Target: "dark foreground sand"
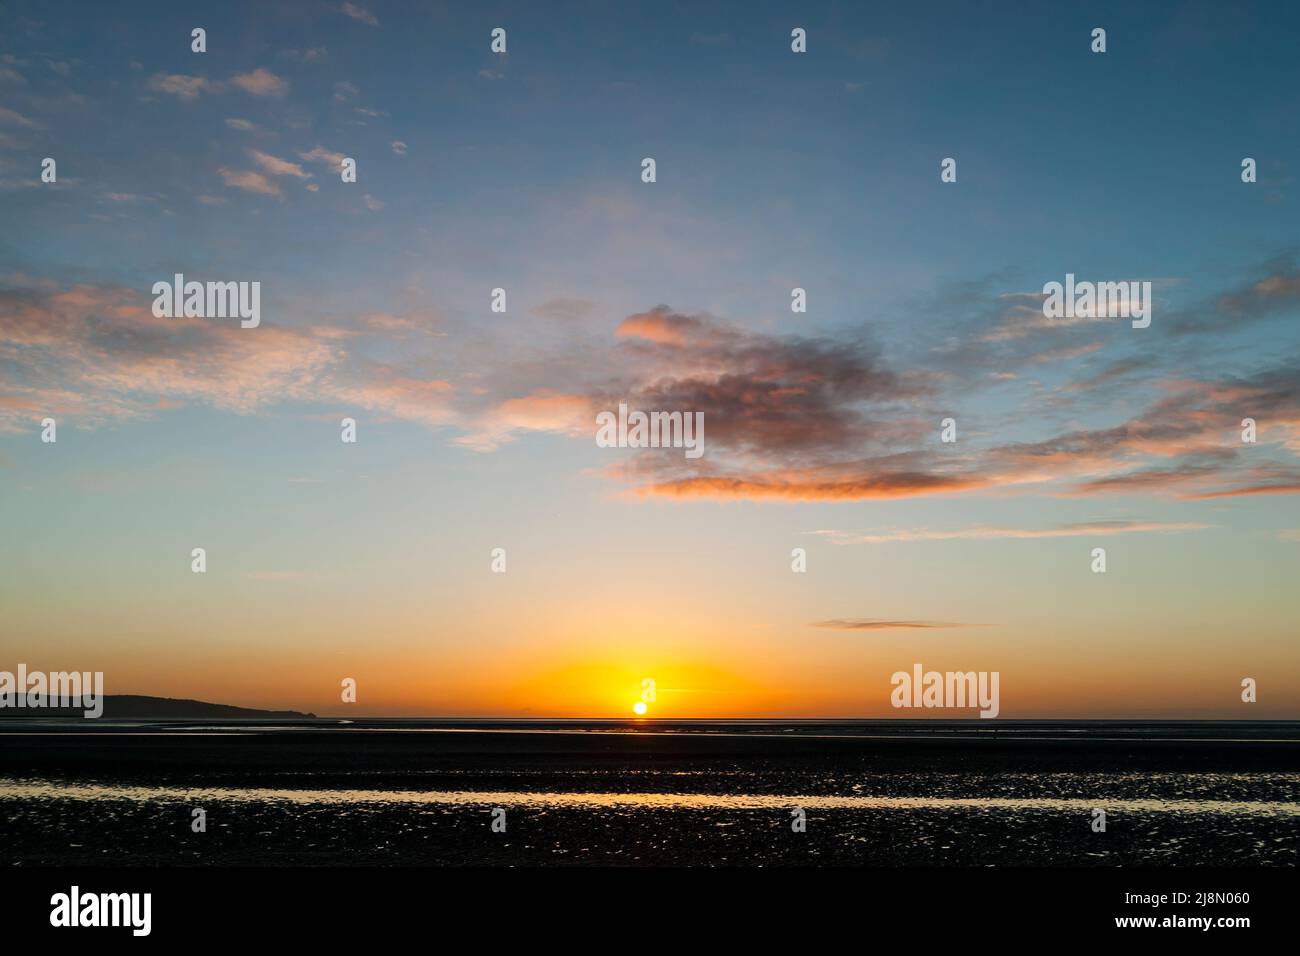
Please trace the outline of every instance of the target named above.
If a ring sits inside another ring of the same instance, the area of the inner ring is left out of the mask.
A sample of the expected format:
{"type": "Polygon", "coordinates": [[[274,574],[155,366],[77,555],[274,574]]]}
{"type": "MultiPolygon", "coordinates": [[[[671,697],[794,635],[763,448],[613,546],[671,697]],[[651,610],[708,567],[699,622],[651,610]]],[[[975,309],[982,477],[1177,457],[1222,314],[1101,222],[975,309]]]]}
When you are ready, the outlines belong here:
{"type": "Polygon", "coordinates": [[[86,864],[211,866],[236,864],[457,865],[673,864],[678,865],[1295,865],[1300,859],[1300,735],[1292,725],[1168,727],[1144,735],[1107,725],[1009,730],[995,738],[892,727],[882,739],[874,727],[700,730],[677,734],[533,733],[478,727],[466,732],[342,729],[324,725],[290,728],[240,727],[231,736],[102,727],[94,732],[0,735],[0,865],[86,864]],[[492,832],[492,808],[506,802],[506,833],[492,832]],[[790,809],[805,807],[807,832],[792,832],[790,809]],[[847,807],[818,804],[827,798],[882,798],[847,807]],[[1093,807],[1107,809],[1106,833],[1092,832],[1093,807]],[[207,812],[207,833],[191,832],[193,808],[207,812]],[[744,806],[745,799],[766,799],[762,807],[744,806]]]}

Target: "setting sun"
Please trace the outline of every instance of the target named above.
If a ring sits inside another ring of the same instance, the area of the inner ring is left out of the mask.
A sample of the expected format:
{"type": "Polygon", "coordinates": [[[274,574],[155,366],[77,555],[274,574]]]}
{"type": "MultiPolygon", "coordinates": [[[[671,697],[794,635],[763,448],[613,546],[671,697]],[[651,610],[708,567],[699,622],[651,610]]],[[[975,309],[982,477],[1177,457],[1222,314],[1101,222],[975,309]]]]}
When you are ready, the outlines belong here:
{"type": "Polygon", "coordinates": [[[648,709],[646,703],[642,701],[637,701],[633,706],[634,713],[640,716],[644,716],[647,712],[648,709]]]}

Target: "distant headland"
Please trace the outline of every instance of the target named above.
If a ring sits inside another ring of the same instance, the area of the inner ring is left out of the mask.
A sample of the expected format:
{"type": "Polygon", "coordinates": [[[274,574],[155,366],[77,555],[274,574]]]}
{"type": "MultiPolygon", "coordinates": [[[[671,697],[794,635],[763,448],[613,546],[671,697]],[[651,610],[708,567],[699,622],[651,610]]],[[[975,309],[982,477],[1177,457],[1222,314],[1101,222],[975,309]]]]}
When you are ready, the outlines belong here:
{"type": "MultiPolygon", "coordinates": [[[[262,710],[193,700],[137,695],[104,695],[103,717],[110,719],[206,719],[210,718],[285,719],[313,719],[315,714],[288,710],[262,710]]],[[[82,708],[48,708],[36,710],[21,708],[0,708],[0,720],[7,718],[83,718],[82,708]]]]}

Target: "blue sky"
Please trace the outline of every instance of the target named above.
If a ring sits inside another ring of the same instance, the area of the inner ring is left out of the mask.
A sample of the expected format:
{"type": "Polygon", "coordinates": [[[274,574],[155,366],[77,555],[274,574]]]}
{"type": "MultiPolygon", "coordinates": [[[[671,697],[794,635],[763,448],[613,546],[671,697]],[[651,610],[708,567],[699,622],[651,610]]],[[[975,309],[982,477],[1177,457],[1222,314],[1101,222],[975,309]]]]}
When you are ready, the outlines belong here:
{"type": "Polygon", "coordinates": [[[892,8],[855,4],[297,4],[5,4],[0,58],[0,372],[0,479],[6,487],[0,567],[21,610],[0,637],[29,658],[95,656],[127,688],[328,710],[336,668],[371,666],[378,711],[584,712],[613,706],[583,678],[533,704],[541,674],[685,667],[704,695],[680,713],[879,713],[887,673],[916,659],[1004,668],[1009,714],[1109,714],[1107,660],[1136,646],[1169,675],[1156,692],[1125,676],[1113,713],[1240,715],[1231,690],[1250,668],[1292,669],[1300,477],[1300,283],[1293,175],[1300,153],[1294,8],[1279,4],[938,4],[892,8]],[[590,416],[622,399],[704,410],[712,450],[696,468],[676,457],[595,448],[590,416]],[[150,320],[149,287],[179,271],[189,278],[262,282],[262,328],[150,320]],[[1054,326],[1035,319],[1044,282],[1078,278],[1153,282],[1152,328],[1110,320],[1054,326]],[[920,647],[912,629],[815,627],[825,621],[939,622],[920,647]],[[213,554],[214,581],[189,576],[186,555],[201,540],[213,554]],[[1086,564],[1098,543],[1112,550],[1105,598],[1086,564]],[[505,582],[483,573],[493,546],[517,553],[505,582]],[[341,415],[361,422],[358,446],[337,442],[341,415]],[[794,546],[815,555],[806,579],[788,571],[794,546]],[[285,679],[248,683],[249,655],[285,679]],[[1242,447],[1238,422],[1258,418],[1260,443],[1242,447]],[[37,438],[46,413],[61,422],[57,446],[37,438]],[[944,416],[958,419],[957,446],[936,442],[944,416]],[[356,158],[358,182],[340,182],[337,157],[356,158]],[[790,313],[792,287],[807,288],[809,313],[790,313]],[[58,160],[58,183],[38,181],[44,156],[58,160]],[[790,52],[792,27],[807,29],[808,53],[790,52]],[[507,314],[488,310],[492,288],[507,289],[507,314]],[[958,182],[939,182],[942,158],[957,159],[958,182]],[[190,52],[192,27],[207,29],[207,53],[190,52]],[[507,29],[507,55],[488,49],[496,26],[507,29]],[[1245,156],[1258,160],[1258,183],[1240,181],[1245,156]],[[640,182],[644,156],[656,158],[657,183],[640,182]],[[411,661],[427,659],[432,678],[413,683],[411,661]],[[1107,53],[1088,48],[1096,26],[1107,29],[1107,53]],[[1083,672],[1088,687],[1065,695],[1060,684],[1083,672]]]}

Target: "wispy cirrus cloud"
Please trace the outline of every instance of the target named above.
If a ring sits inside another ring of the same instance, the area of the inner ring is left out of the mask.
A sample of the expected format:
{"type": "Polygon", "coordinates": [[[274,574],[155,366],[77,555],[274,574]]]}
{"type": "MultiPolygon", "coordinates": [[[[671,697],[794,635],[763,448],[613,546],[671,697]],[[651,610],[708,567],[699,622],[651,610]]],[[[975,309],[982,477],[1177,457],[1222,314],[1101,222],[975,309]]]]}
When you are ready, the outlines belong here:
{"type": "Polygon", "coordinates": [[[238,324],[197,318],[155,318],[148,298],[135,290],[116,287],[74,286],[65,290],[47,283],[7,284],[0,288],[0,431],[28,429],[44,415],[66,416],[85,426],[148,417],[170,408],[199,404],[238,414],[252,414],[278,406],[297,404],[366,410],[378,420],[401,420],[436,426],[455,420],[451,382],[419,376],[351,352],[346,341],[328,328],[289,328],[267,320],[256,330],[241,329],[238,324]]]}
{"type": "Polygon", "coordinates": [[[0,57],[0,82],[14,86],[21,87],[27,86],[27,80],[16,67],[18,63],[17,58],[7,54],[0,57]]]}
{"type": "Polygon", "coordinates": [[[1194,307],[1174,313],[1167,321],[1171,330],[1178,335],[1215,332],[1239,328],[1243,325],[1286,316],[1300,308],[1300,263],[1294,253],[1289,252],[1270,260],[1262,266],[1257,274],[1224,293],[1212,297],[1194,307]]]}
{"type": "Polygon", "coordinates": [[[933,529],[917,528],[871,531],[844,530],[832,529],[807,532],[841,545],[898,543],[930,541],[1008,539],[1034,539],[1107,536],[1120,534],[1151,533],[1165,534],[1204,530],[1213,526],[1199,522],[1164,522],[1118,519],[1065,524],[1044,528],[982,526],[953,529],[933,529]]]}
{"type": "Polygon", "coordinates": [[[1043,441],[1008,444],[987,452],[992,467],[1007,474],[1067,481],[1056,493],[1071,495],[1143,492],[1165,492],[1185,497],[1208,497],[1229,493],[1225,485],[1232,483],[1235,494],[1270,493],[1256,488],[1289,486],[1300,480],[1300,463],[1294,454],[1300,450],[1300,361],[1293,360],[1244,376],[1204,380],[1167,380],[1161,385],[1165,394],[1139,415],[1112,427],[1070,431],[1043,441]],[[1258,418],[1262,424],[1259,441],[1252,445],[1241,440],[1242,423],[1245,418],[1258,418]]]}
{"type": "Polygon", "coordinates": [[[38,129],[40,124],[26,116],[6,107],[0,106],[0,124],[16,126],[28,129],[38,129]]]}
{"type": "Polygon", "coordinates": [[[339,6],[339,12],[352,19],[357,20],[371,26],[379,26],[380,20],[363,5],[346,0],[339,6]]]}
{"type": "Polygon", "coordinates": [[[333,347],[310,333],[266,326],[267,336],[234,334],[240,330],[201,319],[155,319],[145,297],[130,289],[76,286],[66,290],[0,288],[0,359],[21,363],[21,370],[8,379],[1,393],[11,407],[29,405],[28,398],[45,403],[50,412],[76,415],[91,423],[152,414],[161,402],[194,401],[244,414],[274,402],[310,395],[309,383],[326,367],[340,360],[333,347]]]}
{"type": "Polygon", "coordinates": [[[833,619],[813,623],[814,627],[838,630],[865,631],[908,629],[945,629],[967,626],[957,623],[907,620],[869,619],[833,619]]]}
{"type": "MultiPolygon", "coordinates": [[[[728,475],[708,475],[678,478],[646,484],[636,490],[638,494],[680,498],[817,500],[832,501],[875,500],[961,492],[988,487],[989,481],[978,477],[949,476],[920,470],[875,470],[869,462],[859,463],[863,473],[838,477],[816,470],[755,474],[746,476],[728,475]]],[[[851,466],[841,466],[841,470],[851,470],[851,466]]]]}
{"type": "Polygon", "coordinates": [[[1229,487],[1188,493],[1184,497],[1203,500],[1255,496],[1300,494],[1300,467],[1286,469],[1259,469],[1245,476],[1245,482],[1229,487]]]}
{"type": "MultiPolygon", "coordinates": [[[[782,335],[663,305],[628,315],[603,336],[562,321],[545,326],[560,344],[553,352],[507,342],[450,341],[444,352],[494,356],[488,373],[465,372],[463,382],[361,362],[351,337],[407,337],[430,328],[381,312],[363,314],[340,327],[315,329],[314,342],[330,344],[348,360],[304,381],[301,395],[354,402],[395,419],[458,429],[453,442],[488,452],[531,432],[590,442],[597,412],[617,408],[704,413],[707,453],[696,461],[655,448],[611,455],[601,472],[634,496],[789,501],[863,501],[960,494],[1076,497],[1118,496],[1195,500],[1300,493],[1300,360],[1278,356],[1249,373],[1145,377],[1142,392],[1146,404],[1114,424],[1061,429],[1031,418],[1022,430],[1038,429],[1044,436],[1015,441],[968,428],[957,445],[938,441],[939,420],[963,398],[968,381],[890,359],[868,336],[850,330],[832,335],[782,335]],[[1257,442],[1242,442],[1240,424],[1247,417],[1259,419],[1257,442]]],[[[852,540],[875,541],[1049,537],[1200,530],[1201,524],[1117,521],[1041,529],[983,528],[861,532],[852,540]]],[[[305,163],[335,164],[343,157],[319,145],[298,155],[304,165],[260,150],[247,151],[257,170],[218,169],[229,187],[280,198],[280,180],[312,178],[305,163]]],[[[1151,356],[1121,358],[1075,379],[1085,396],[1101,382],[1121,383],[1150,367],[1151,356]]],[[[590,300],[552,297],[527,312],[564,319],[593,312],[590,300]]],[[[1052,360],[1073,367],[1096,353],[1090,341],[1053,351],[1052,360]]],[[[1069,380],[1051,396],[1068,409],[1069,380]]],[[[380,201],[361,195],[373,212],[383,209],[380,201]]],[[[466,370],[477,367],[473,360],[450,364],[466,370]]]]}

